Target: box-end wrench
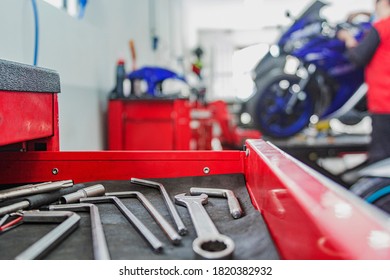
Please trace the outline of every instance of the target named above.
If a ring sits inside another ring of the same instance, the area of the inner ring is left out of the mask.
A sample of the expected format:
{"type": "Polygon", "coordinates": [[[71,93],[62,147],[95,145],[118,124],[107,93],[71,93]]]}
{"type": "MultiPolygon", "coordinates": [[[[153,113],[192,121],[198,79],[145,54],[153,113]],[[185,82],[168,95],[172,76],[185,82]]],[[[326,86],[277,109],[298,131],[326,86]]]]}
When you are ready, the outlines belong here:
{"type": "Polygon", "coordinates": [[[72,204],[52,205],[48,206],[50,211],[56,210],[54,211],[63,210],[73,211],[77,212],[78,211],[86,211],[90,213],[91,226],[92,240],[94,256],[94,260],[110,260],[110,256],[105,236],[102,225],[98,208],[96,205],[88,203],[81,203],[77,204],[72,204]]]}
{"type": "Polygon", "coordinates": [[[179,215],[175,206],[171,200],[164,186],[160,183],[152,181],[135,178],[131,178],[131,183],[132,183],[144,186],[151,187],[158,189],[161,193],[169,211],[177,227],[179,235],[186,235],[188,231],[181,219],[179,215]]]}
{"type": "Polygon", "coordinates": [[[146,240],[156,253],[160,253],[163,249],[163,245],[151,231],[122,203],[119,198],[111,196],[107,196],[103,197],[98,197],[84,198],[80,199],[80,203],[113,203],[125,217],[146,240]]]}
{"type": "Polygon", "coordinates": [[[203,206],[203,205],[208,203],[208,196],[204,193],[199,196],[187,196],[184,194],[175,195],[175,200],[176,204],[187,207],[196,230],[198,237],[193,242],[192,247],[197,256],[207,259],[230,259],[233,254],[235,246],[232,239],[219,233],[216,227],[203,206]]]}
{"type": "Polygon", "coordinates": [[[203,193],[211,197],[220,197],[225,198],[227,199],[230,212],[233,218],[237,219],[241,217],[243,213],[243,210],[242,210],[239,202],[233,191],[227,189],[209,188],[202,188],[192,187],[194,188],[190,188],[190,191],[191,195],[199,195],[203,193]]]}
{"type": "Polygon", "coordinates": [[[180,236],[175,230],[150,202],[142,193],[134,191],[130,191],[126,192],[118,192],[106,193],[106,196],[114,196],[120,198],[137,198],[151,215],[155,220],[174,245],[179,245],[181,242],[181,238],[180,236]]]}

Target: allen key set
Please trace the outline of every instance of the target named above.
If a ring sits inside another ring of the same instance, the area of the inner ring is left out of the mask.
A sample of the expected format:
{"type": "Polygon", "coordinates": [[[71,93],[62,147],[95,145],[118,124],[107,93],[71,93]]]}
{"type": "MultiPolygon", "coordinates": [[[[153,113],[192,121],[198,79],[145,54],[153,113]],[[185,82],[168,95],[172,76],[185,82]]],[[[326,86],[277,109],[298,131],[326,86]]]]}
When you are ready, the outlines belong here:
{"type": "MultiPolygon", "coordinates": [[[[144,214],[134,214],[130,206],[138,204],[137,209],[144,208],[172,245],[167,247],[171,253],[175,250],[186,251],[193,251],[191,258],[212,259],[234,258],[235,243],[231,238],[219,233],[212,219],[203,206],[208,200],[208,196],[226,198],[233,221],[245,215],[233,190],[210,188],[192,188],[187,190],[189,195],[182,193],[172,194],[173,200],[164,185],[158,182],[135,178],[131,178],[128,182],[118,181],[121,185],[120,191],[115,187],[116,181],[108,181],[111,188],[116,191],[106,192],[105,182],[80,184],[74,185],[72,180],[42,183],[34,185],[27,185],[0,191],[0,210],[2,214],[0,218],[0,246],[4,234],[11,236],[15,228],[20,224],[33,223],[59,223],[59,225],[36,242],[17,254],[15,259],[34,259],[43,258],[52,252],[66,239],[76,232],[81,218],[76,212],[89,212],[90,234],[94,259],[101,260],[110,260],[115,253],[115,249],[110,249],[110,236],[107,232],[110,222],[106,225],[104,221],[104,211],[99,211],[98,205],[105,204],[113,204],[121,215],[130,222],[132,226],[146,242],[152,250],[154,257],[163,256],[165,245],[160,239],[161,234],[153,231],[149,224],[142,221],[144,214]],[[175,204],[187,207],[190,215],[189,221],[193,223],[186,226],[181,217],[175,204]],[[147,192],[153,202],[142,193],[150,188],[143,187],[151,187],[157,189],[161,195],[156,197],[154,191],[147,192]],[[156,200],[162,200],[163,204],[155,207],[156,200]],[[198,238],[192,238],[196,231],[198,238]],[[140,186],[142,191],[133,187],[140,186]],[[193,241],[192,247],[187,245],[193,241]]],[[[127,249],[130,255],[126,257],[132,259],[131,247],[127,249]]],[[[128,232],[122,232],[122,237],[127,236],[128,232]]],[[[66,258],[78,258],[74,255],[66,258]]],[[[26,228],[26,235],[31,233],[26,228]]]]}

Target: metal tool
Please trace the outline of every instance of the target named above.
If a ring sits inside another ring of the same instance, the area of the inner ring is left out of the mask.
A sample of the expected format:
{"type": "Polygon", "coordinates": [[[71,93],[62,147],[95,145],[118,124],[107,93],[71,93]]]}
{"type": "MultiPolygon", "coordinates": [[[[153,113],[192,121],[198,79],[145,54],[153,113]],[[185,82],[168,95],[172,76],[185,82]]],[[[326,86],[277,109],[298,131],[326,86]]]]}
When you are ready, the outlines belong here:
{"type": "Polygon", "coordinates": [[[101,184],[97,184],[92,186],[84,188],[72,193],[64,195],[59,199],[60,204],[66,204],[80,202],[78,201],[82,198],[90,197],[94,197],[104,195],[105,191],[105,187],[101,184]]]}
{"type": "Polygon", "coordinates": [[[179,215],[175,206],[169,196],[165,188],[161,183],[135,178],[131,178],[131,183],[132,183],[144,186],[151,187],[158,189],[161,193],[169,211],[177,227],[179,235],[186,235],[188,231],[181,219],[179,215]]]}
{"type": "Polygon", "coordinates": [[[106,196],[114,196],[120,198],[137,198],[151,215],[164,232],[169,238],[174,245],[177,245],[181,243],[181,238],[180,236],[175,230],[150,202],[142,193],[134,191],[129,191],[127,192],[118,192],[106,193],[106,196]]]}
{"type": "Polygon", "coordinates": [[[23,201],[19,202],[6,206],[0,208],[0,216],[3,215],[10,213],[11,213],[28,208],[30,205],[29,201],[25,200],[27,201],[23,201]]]}
{"type": "Polygon", "coordinates": [[[3,233],[10,230],[15,227],[16,227],[22,223],[23,216],[22,218],[20,215],[14,219],[8,222],[7,222],[10,215],[7,214],[7,215],[3,217],[1,226],[0,227],[0,233],[3,233]],[[8,223],[5,223],[6,222],[8,223]]]}
{"type": "Polygon", "coordinates": [[[96,205],[88,203],[82,203],[78,204],[53,205],[49,206],[49,211],[57,210],[82,211],[88,211],[90,214],[91,224],[92,240],[94,256],[94,259],[99,260],[110,260],[110,256],[105,236],[102,225],[98,208],[96,205]]]}
{"type": "Polygon", "coordinates": [[[51,181],[47,181],[49,182],[45,182],[37,184],[28,184],[20,186],[9,188],[1,190],[0,189],[0,194],[4,194],[10,192],[10,191],[14,191],[18,190],[31,188],[35,186],[45,185],[53,182],[51,181]]]}
{"type": "Polygon", "coordinates": [[[0,227],[7,221],[10,216],[11,215],[7,214],[1,218],[0,221],[0,227]]]}
{"type": "Polygon", "coordinates": [[[38,194],[42,193],[49,192],[64,188],[73,186],[73,181],[71,180],[63,180],[65,181],[60,181],[48,183],[39,184],[30,186],[31,187],[23,187],[20,189],[12,190],[8,192],[1,193],[0,196],[0,201],[3,201],[12,198],[30,195],[34,194],[38,194]]]}
{"type": "Polygon", "coordinates": [[[190,188],[190,191],[191,195],[200,195],[203,193],[211,197],[220,197],[225,198],[227,199],[230,212],[233,218],[237,219],[241,217],[243,213],[243,210],[242,210],[239,202],[233,191],[227,189],[209,188],[200,188],[192,187],[194,188],[190,188]]]}
{"type": "MultiPolygon", "coordinates": [[[[37,194],[22,198],[17,198],[12,200],[13,203],[9,205],[0,208],[0,216],[10,213],[16,212],[20,210],[29,209],[37,209],[44,205],[48,205],[52,203],[56,202],[63,196],[77,191],[87,187],[83,184],[76,184],[71,187],[58,190],[48,193],[41,194],[37,194]]],[[[11,202],[10,200],[6,202],[11,202]]]]}
{"type": "Polygon", "coordinates": [[[232,257],[235,246],[232,239],[224,235],[220,234],[203,206],[203,205],[208,203],[208,197],[205,193],[198,196],[187,196],[183,193],[175,196],[175,203],[187,207],[196,230],[198,237],[193,242],[192,246],[194,251],[199,257],[207,259],[227,259],[232,257]]]}
{"type": "Polygon", "coordinates": [[[71,233],[76,229],[79,224],[80,216],[73,212],[65,211],[57,211],[53,212],[45,211],[34,211],[30,212],[23,212],[22,215],[23,219],[23,223],[60,223],[57,227],[52,230],[35,243],[28,248],[14,259],[25,260],[30,260],[40,258],[46,254],[63,240],[71,233]]]}
{"type": "Polygon", "coordinates": [[[163,248],[163,245],[147,227],[121,202],[119,198],[111,196],[107,196],[103,197],[99,197],[83,198],[79,201],[83,203],[85,202],[94,203],[113,203],[121,212],[126,218],[136,229],[146,240],[153,249],[157,253],[161,252],[163,248]]]}

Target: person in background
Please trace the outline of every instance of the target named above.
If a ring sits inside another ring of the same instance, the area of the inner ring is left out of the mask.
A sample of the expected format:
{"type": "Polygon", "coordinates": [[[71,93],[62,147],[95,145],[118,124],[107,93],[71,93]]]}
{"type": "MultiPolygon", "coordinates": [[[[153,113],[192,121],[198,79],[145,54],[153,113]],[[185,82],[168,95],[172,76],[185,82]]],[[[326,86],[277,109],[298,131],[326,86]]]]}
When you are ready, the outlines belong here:
{"type": "Polygon", "coordinates": [[[375,6],[376,20],[373,24],[372,28],[360,43],[357,42],[353,35],[346,30],[340,30],[337,35],[339,39],[345,42],[350,60],[357,65],[365,67],[365,81],[368,87],[367,100],[368,110],[372,119],[372,124],[371,143],[368,150],[368,159],[370,164],[390,157],[390,0],[376,0],[375,6]]]}

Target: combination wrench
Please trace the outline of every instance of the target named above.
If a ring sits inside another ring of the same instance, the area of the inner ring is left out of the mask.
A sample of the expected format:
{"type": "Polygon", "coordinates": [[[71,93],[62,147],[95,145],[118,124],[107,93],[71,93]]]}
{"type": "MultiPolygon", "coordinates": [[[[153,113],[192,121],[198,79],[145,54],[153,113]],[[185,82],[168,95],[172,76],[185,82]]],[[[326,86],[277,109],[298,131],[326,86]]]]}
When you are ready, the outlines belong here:
{"type": "Polygon", "coordinates": [[[205,193],[198,196],[187,196],[183,193],[175,196],[175,203],[179,205],[187,207],[195,228],[198,237],[192,243],[193,250],[197,256],[206,259],[228,259],[232,257],[235,246],[232,239],[219,233],[216,227],[203,206],[203,205],[208,203],[208,197],[205,193]]]}

